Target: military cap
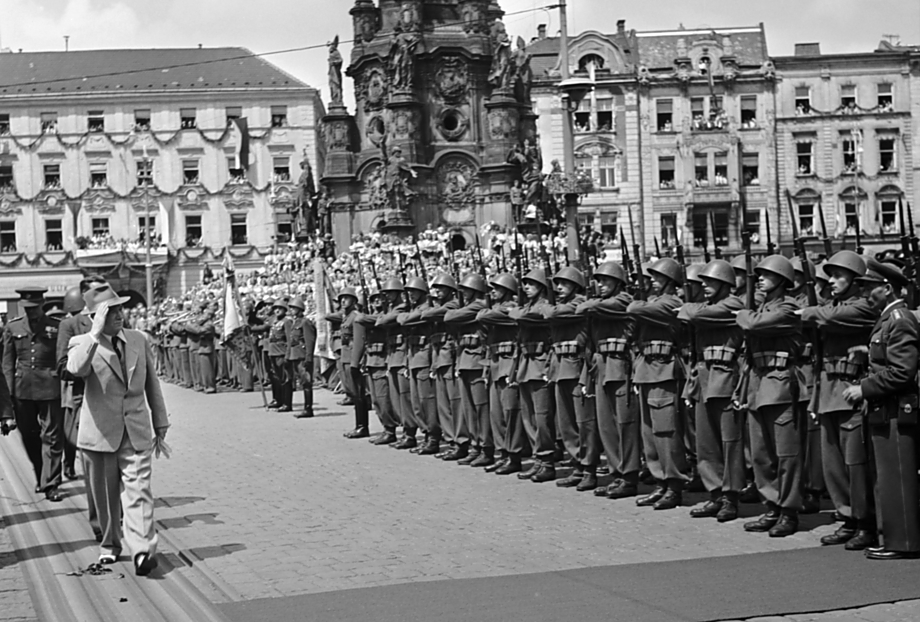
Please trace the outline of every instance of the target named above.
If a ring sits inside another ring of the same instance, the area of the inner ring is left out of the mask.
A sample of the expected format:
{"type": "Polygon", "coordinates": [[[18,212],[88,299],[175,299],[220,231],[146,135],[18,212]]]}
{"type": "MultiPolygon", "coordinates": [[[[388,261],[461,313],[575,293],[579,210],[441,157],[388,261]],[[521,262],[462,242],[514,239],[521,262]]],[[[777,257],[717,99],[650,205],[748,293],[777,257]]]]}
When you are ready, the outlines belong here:
{"type": "Polygon", "coordinates": [[[52,302],[48,302],[43,305],[43,309],[46,315],[50,317],[56,317],[61,318],[65,316],[66,314],[60,302],[52,301],[52,302]]]}
{"type": "Polygon", "coordinates": [[[41,306],[44,302],[44,295],[47,291],[47,289],[42,287],[24,287],[15,291],[21,296],[19,303],[21,307],[34,307],[41,306]]]}
{"type": "Polygon", "coordinates": [[[897,266],[891,263],[886,263],[880,262],[870,257],[867,261],[867,271],[865,275],[857,278],[859,282],[882,283],[888,283],[897,288],[901,288],[908,285],[908,280],[897,266]]]}

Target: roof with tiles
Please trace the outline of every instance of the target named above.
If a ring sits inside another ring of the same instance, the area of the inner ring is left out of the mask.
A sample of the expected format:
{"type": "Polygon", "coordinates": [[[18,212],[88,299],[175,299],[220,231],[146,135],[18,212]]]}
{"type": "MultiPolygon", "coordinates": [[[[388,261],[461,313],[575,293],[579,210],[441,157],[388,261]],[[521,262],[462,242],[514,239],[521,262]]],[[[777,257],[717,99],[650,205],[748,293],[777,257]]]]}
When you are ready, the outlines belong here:
{"type": "MultiPolygon", "coordinates": [[[[726,36],[730,38],[734,54],[740,66],[760,67],[768,58],[765,34],[760,26],[755,27],[635,32],[639,45],[637,64],[647,66],[650,70],[663,69],[673,70],[675,61],[679,56],[678,49],[681,44],[690,50],[699,41],[716,41],[720,46],[726,36]]],[[[526,49],[532,55],[531,66],[537,79],[545,76],[556,67],[560,43],[560,37],[548,37],[533,40],[526,49]]],[[[616,40],[616,35],[608,34],[609,39],[616,40]]]]}
{"type": "Polygon", "coordinates": [[[85,51],[6,53],[0,54],[0,95],[17,95],[136,92],[156,90],[267,89],[287,90],[311,87],[244,48],[172,48],[164,49],[89,50],[85,51]]]}

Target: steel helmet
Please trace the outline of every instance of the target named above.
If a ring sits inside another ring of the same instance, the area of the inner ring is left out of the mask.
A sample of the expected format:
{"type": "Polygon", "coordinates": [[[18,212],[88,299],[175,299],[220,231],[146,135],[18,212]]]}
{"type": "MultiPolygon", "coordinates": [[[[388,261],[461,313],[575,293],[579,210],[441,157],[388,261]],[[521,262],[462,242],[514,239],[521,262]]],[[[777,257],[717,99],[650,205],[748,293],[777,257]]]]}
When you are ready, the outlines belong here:
{"type": "MultiPolygon", "coordinates": [[[[802,260],[798,257],[794,257],[790,260],[795,272],[805,274],[803,268],[802,260]]],[[[814,264],[811,260],[807,260],[807,264],[810,268],[811,272],[814,274],[816,269],[814,264]]]]}
{"type": "Polygon", "coordinates": [[[406,289],[412,289],[423,292],[427,294],[429,291],[428,285],[425,280],[420,277],[412,277],[406,286],[406,289]]]}
{"type": "Polygon", "coordinates": [[[731,261],[731,267],[735,270],[746,271],[746,256],[742,254],[740,255],[736,255],[731,261]]]}
{"type": "Polygon", "coordinates": [[[296,295],[289,304],[289,308],[296,308],[305,311],[306,309],[305,303],[302,297],[296,295]]]}
{"type": "Polygon", "coordinates": [[[759,274],[764,271],[770,272],[778,275],[784,278],[790,285],[794,284],[794,270],[791,262],[782,255],[775,254],[766,257],[759,263],[755,269],[755,273],[759,274]]]}
{"type": "Polygon", "coordinates": [[[607,277],[618,280],[624,283],[628,281],[625,269],[618,263],[614,261],[609,261],[601,264],[594,272],[592,276],[595,279],[600,276],[607,277]]]}
{"type": "Polygon", "coordinates": [[[641,273],[643,277],[650,278],[651,274],[650,276],[649,270],[652,263],[646,262],[642,263],[641,264],[641,273]]]}
{"type": "Polygon", "coordinates": [[[508,273],[496,275],[489,283],[492,287],[501,287],[513,293],[518,291],[519,285],[516,278],[512,275],[508,273]]]}
{"type": "Polygon", "coordinates": [[[727,261],[720,259],[716,259],[705,265],[699,275],[702,278],[708,278],[714,280],[733,286],[735,285],[735,271],[731,264],[727,261]]]}
{"type": "Polygon", "coordinates": [[[352,287],[346,287],[338,294],[337,299],[340,299],[346,296],[350,296],[358,300],[358,295],[356,290],[352,287]]]}
{"type": "Polygon", "coordinates": [[[67,313],[76,314],[83,310],[86,305],[79,287],[75,287],[68,290],[65,294],[63,300],[63,310],[67,313]]]}
{"type": "Polygon", "coordinates": [[[381,291],[390,291],[401,292],[404,290],[404,286],[402,282],[399,278],[395,277],[390,277],[384,284],[381,291]]]}
{"type": "Polygon", "coordinates": [[[826,283],[829,281],[829,277],[827,273],[823,269],[827,262],[825,261],[818,265],[815,270],[815,276],[816,280],[820,280],[826,283]]]}
{"type": "Polygon", "coordinates": [[[702,281],[699,276],[705,267],[706,264],[698,263],[692,263],[686,267],[686,279],[693,282],[702,283],[702,281]]]}
{"type": "Polygon", "coordinates": [[[679,285],[683,285],[683,275],[681,265],[672,258],[666,257],[658,260],[651,264],[648,269],[649,273],[662,275],[679,285]]]}
{"type": "MultiPolygon", "coordinates": [[[[286,311],[288,310],[288,304],[283,298],[277,298],[272,304],[272,309],[281,308],[286,311]]],[[[339,297],[341,297],[341,293],[340,295],[339,297]]]]}
{"type": "Polygon", "coordinates": [[[455,280],[452,276],[447,273],[443,272],[439,272],[435,277],[430,286],[439,286],[446,287],[452,289],[456,291],[458,289],[457,284],[455,280]]]}
{"type": "Polygon", "coordinates": [[[864,258],[855,252],[847,250],[841,250],[832,256],[823,266],[823,271],[830,275],[829,268],[834,267],[845,269],[859,277],[865,276],[867,268],[864,258]]]}
{"type": "Polygon", "coordinates": [[[523,278],[524,281],[531,281],[541,285],[544,289],[548,289],[549,285],[546,277],[545,270],[537,268],[532,270],[526,274],[523,278]]]}
{"type": "Polygon", "coordinates": [[[488,286],[484,278],[479,273],[471,273],[464,277],[460,283],[460,287],[476,291],[482,294],[486,294],[488,291],[488,286]]]}
{"type": "Polygon", "coordinates": [[[560,280],[566,280],[575,284],[580,288],[584,290],[586,283],[585,278],[581,271],[576,268],[569,266],[567,266],[560,269],[553,277],[553,281],[560,280]]]}

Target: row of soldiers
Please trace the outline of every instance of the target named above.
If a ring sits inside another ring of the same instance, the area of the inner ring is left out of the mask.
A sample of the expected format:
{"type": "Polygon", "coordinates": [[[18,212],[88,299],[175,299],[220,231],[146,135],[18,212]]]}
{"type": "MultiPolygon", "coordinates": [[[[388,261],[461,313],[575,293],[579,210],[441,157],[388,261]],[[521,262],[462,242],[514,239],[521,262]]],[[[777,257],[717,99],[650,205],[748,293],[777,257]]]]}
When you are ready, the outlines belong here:
{"type": "Polygon", "coordinates": [[[355,403],[356,426],[347,438],[369,438],[368,413],[372,405],[384,430],[369,441],[538,483],[550,481],[612,499],[634,498],[637,505],[665,511],[682,505],[684,490],[697,474],[710,499],[690,512],[691,517],[736,520],[743,489],[752,484],[767,512],[743,528],[781,538],[797,532],[800,512],[817,512],[821,494],[828,493],[842,526],[821,542],[866,552],[872,559],[895,559],[920,554],[916,458],[918,323],[900,296],[908,281],[898,267],[842,250],[820,266],[770,254],[756,266],[757,296],[746,296],[748,275],[743,256],[731,263],[720,259],[687,267],[668,257],[655,261],[635,280],[616,261],[600,264],[589,281],[579,269],[565,266],[549,279],[541,268],[521,276],[469,274],[459,281],[441,272],[429,284],[424,278],[389,279],[360,306],[357,290],[348,287],[338,294],[340,308],[331,318],[340,333],[340,370],[348,397],[355,403]],[[608,486],[599,486],[598,469],[603,455],[613,478],[608,486]],[[640,496],[640,474],[646,468],[655,488],[640,496]],[[805,291],[818,288],[819,304],[808,306],[805,291]],[[806,270],[821,277],[817,284],[806,284],[806,270]],[[572,469],[557,479],[557,467],[572,469]]]}
{"type": "Polygon", "coordinates": [[[245,392],[253,391],[256,378],[265,378],[271,389],[272,399],[267,408],[292,413],[295,385],[301,385],[304,395],[304,409],[295,415],[299,418],[313,417],[313,368],[316,333],[315,324],[305,316],[306,307],[303,297],[290,299],[264,300],[255,305],[244,305],[241,310],[253,339],[244,338],[241,347],[233,351],[224,345],[220,331],[220,310],[217,302],[189,304],[187,310],[151,323],[150,331],[158,357],[159,374],[168,381],[209,394],[216,393],[218,383],[245,392]]]}

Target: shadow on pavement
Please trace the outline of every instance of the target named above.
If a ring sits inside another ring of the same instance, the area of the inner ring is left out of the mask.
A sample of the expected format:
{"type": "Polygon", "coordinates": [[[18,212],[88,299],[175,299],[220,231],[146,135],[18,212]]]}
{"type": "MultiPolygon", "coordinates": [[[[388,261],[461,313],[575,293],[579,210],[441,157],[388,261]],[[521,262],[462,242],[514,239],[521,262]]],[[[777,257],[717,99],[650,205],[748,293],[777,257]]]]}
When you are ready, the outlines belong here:
{"type": "Polygon", "coordinates": [[[155,500],[155,507],[167,507],[174,508],[199,502],[207,499],[205,497],[195,496],[186,496],[184,497],[160,497],[155,500]]]}
{"type": "Polygon", "coordinates": [[[191,548],[189,551],[194,557],[201,561],[213,558],[221,557],[233,554],[247,549],[246,545],[238,543],[229,544],[206,547],[191,548]]]}
{"type": "Polygon", "coordinates": [[[164,529],[177,529],[192,526],[193,523],[198,522],[208,525],[220,525],[225,523],[216,518],[217,514],[211,513],[204,513],[206,514],[189,515],[182,517],[164,519],[160,519],[156,522],[164,529]]]}
{"type": "Polygon", "coordinates": [[[64,516],[83,512],[83,510],[75,507],[69,508],[57,508],[37,511],[19,512],[3,517],[7,525],[17,525],[22,524],[36,520],[41,520],[58,516],[64,516]]]}

